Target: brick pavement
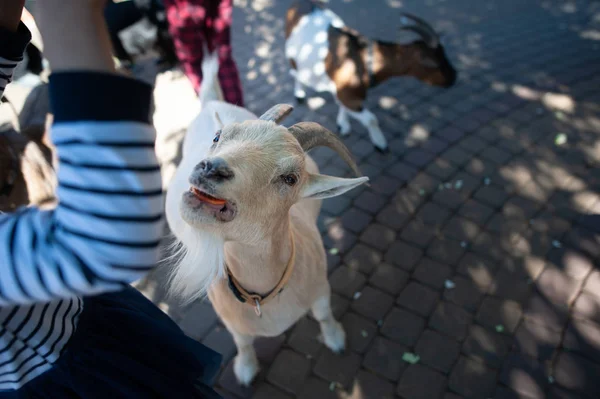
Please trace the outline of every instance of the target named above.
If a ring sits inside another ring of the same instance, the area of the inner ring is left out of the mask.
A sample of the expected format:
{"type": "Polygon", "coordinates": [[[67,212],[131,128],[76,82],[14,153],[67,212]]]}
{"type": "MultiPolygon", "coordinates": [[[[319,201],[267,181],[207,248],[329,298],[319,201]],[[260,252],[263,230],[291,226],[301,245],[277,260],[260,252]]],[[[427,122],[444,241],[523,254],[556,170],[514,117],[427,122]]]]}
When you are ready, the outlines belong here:
{"type": "MultiPolygon", "coordinates": [[[[172,305],[168,310],[190,335],[223,353],[226,358],[216,384],[225,398],[580,398],[600,398],[600,272],[596,266],[600,257],[599,213],[600,107],[600,43],[592,16],[600,11],[598,4],[581,2],[463,1],[385,1],[376,6],[355,0],[329,2],[332,8],[349,24],[370,35],[389,40],[397,39],[397,6],[425,17],[444,32],[447,51],[460,73],[459,82],[451,91],[426,87],[409,78],[392,80],[371,91],[367,106],[376,113],[393,149],[389,155],[375,154],[362,127],[353,121],[353,132],[346,141],[372,185],[325,202],[319,223],[329,253],[329,266],[335,312],[348,334],[348,351],[336,357],[318,342],[318,324],[308,316],[281,337],[256,341],[262,370],[252,388],[241,388],[235,382],[231,363],[236,347],[208,304],[196,303],[182,309],[172,305]],[[401,360],[404,352],[415,352],[421,359],[413,365],[401,360]],[[554,140],[559,133],[567,134],[567,142],[559,147],[554,140]]],[[[249,109],[258,114],[276,103],[293,101],[292,84],[283,55],[283,17],[288,2],[238,0],[234,16],[234,45],[249,109]]],[[[288,123],[312,119],[334,130],[336,109],[329,96],[310,93],[306,106],[297,106],[288,123]]],[[[342,175],[348,172],[329,150],[316,150],[313,155],[324,172],[342,175]]]]}
{"type": "MultiPolygon", "coordinates": [[[[399,9],[425,17],[443,32],[448,54],[459,71],[459,82],[450,91],[427,87],[411,79],[394,79],[371,91],[367,106],[376,113],[393,150],[387,156],[373,152],[365,130],[355,122],[347,142],[372,185],[325,202],[319,223],[327,247],[334,312],[346,329],[349,348],[343,356],[334,356],[318,341],[318,324],[307,316],[283,336],[255,341],[262,370],[252,388],[241,388],[234,380],[231,361],[236,349],[208,302],[182,306],[165,298],[162,268],[138,286],[176,320],[189,335],[224,354],[223,370],[214,383],[225,398],[595,398],[600,397],[600,235],[600,168],[600,73],[600,3],[580,1],[504,1],[390,0],[373,3],[356,0],[332,0],[328,3],[348,24],[373,37],[396,41],[399,9]],[[421,359],[414,365],[401,360],[405,352],[417,353],[421,359]],[[559,147],[554,140],[562,132],[568,141],[559,147]]],[[[258,114],[276,103],[293,101],[292,83],[283,54],[283,16],[289,1],[237,0],[234,14],[233,51],[241,70],[248,109],[258,114]]],[[[172,75],[159,77],[157,92],[157,125],[167,177],[179,155],[173,143],[182,140],[177,130],[196,112],[189,87],[173,88],[172,75]],[[177,108],[160,98],[172,96],[179,89],[177,108]]],[[[296,108],[287,123],[310,119],[334,130],[336,109],[330,97],[309,92],[307,104],[296,108]]],[[[330,151],[318,149],[312,153],[325,173],[341,175],[348,172],[330,151]]]]}

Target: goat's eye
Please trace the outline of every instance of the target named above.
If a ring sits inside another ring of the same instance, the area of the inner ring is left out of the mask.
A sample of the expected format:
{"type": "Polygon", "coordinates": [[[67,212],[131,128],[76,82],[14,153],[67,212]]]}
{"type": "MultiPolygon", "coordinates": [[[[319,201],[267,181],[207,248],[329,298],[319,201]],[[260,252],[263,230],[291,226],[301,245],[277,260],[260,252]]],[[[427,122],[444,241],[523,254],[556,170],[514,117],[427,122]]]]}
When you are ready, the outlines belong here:
{"type": "Polygon", "coordinates": [[[215,136],[213,140],[214,143],[217,143],[219,141],[221,133],[221,130],[218,130],[215,135],[215,136]]]}
{"type": "Polygon", "coordinates": [[[292,186],[296,184],[297,182],[297,178],[296,176],[292,174],[290,174],[282,176],[283,180],[287,185],[292,186]]]}

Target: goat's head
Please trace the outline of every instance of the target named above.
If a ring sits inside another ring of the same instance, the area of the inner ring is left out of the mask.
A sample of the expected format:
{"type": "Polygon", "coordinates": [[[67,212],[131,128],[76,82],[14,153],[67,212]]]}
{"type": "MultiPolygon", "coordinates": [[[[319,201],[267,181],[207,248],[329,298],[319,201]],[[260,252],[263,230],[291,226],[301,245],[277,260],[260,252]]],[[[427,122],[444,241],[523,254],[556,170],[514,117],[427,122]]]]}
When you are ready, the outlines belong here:
{"type": "Polygon", "coordinates": [[[289,128],[278,125],[293,109],[288,105],[276,105],[256,120],[222,126],[215,134],[212,146],[207,157],[198,163],[189,176],[190,190],[184,194],[179,206],[182,218],[187,224],[200,229],[210,229],[227,240],[253,241],[269,233],[269,227],[286,218],[291,206],[302,198],[326,198],[341,194],[367,181],[367,177],[341,178],[311,173],[307,170],[306,151],[318,146],[326,146],[337,152],[352,168],[356,174],[360,175],[349,151],[335,135],[316,123],[299,123],[289,128]]]}
{"type": "Polygon", "coordinates": [[[401,30],[408,30],[416,33],[422,38],[413,43],[417,51],[417,60],[410,67],[409,74],[424,82],[435,86],[450,87],[455,83],[457,72],[451,64],[446,56],[444,48],[436,31],[425,21],[417,17],[407,13],[402,13],[402,25],[401,30]]]}

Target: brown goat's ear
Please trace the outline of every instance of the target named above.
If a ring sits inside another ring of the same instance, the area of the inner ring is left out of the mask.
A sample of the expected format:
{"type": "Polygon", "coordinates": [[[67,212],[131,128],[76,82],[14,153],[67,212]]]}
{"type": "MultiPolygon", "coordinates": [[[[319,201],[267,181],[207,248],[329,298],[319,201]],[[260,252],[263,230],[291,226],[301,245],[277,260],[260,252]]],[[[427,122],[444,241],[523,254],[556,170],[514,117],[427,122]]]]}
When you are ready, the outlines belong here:
{"type": "Polygon", "coordinates": [[[269,121],[273,121],[277,124],[279,124],[292,112],[293,108],[291,105],[285,104],[279,104],[272,107],[261,116],[259,120],[269,121]]]}
{"type": "Polygon", "coordinates": [[[304,184],[301,195],[303,198],[320,199],[334,197],[342,194],[368,181],[369,177],[347,178],[342,178],[318,174],[309,174],[308,181],[304,184]]]}

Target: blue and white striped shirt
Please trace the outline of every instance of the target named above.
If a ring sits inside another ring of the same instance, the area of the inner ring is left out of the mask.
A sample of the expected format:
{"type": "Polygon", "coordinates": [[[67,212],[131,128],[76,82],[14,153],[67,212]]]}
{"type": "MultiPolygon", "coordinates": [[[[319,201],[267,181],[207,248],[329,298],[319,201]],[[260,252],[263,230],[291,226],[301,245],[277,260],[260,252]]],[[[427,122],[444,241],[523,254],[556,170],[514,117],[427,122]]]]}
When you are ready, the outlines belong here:
{"type": "MultiPolygon", "coordinates": [[[[58,153],[58,205],[54,211],[42,211],[34,207],[22,208],[12,214],[0,214],[0,391],[15,390],[51,368],[60,356],[77,327],[78,315],[84,310],[81,297],[120,289],[125,285],[140,278],[156,264],[159,254],[158,246],[163,230],[163,197],[159,166],[154,152],[155,131],[149,123],[150,86],[125,77],[89,72],[67,72],[51,75],[49,88],[54,120],[51,136],[58,153]]],[[[8,82],[30,36],[22,23],[17,34],[0,30],[0,95],[8,82]]]]}

